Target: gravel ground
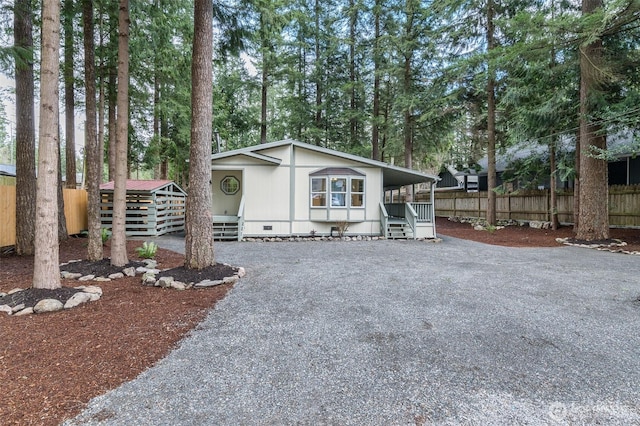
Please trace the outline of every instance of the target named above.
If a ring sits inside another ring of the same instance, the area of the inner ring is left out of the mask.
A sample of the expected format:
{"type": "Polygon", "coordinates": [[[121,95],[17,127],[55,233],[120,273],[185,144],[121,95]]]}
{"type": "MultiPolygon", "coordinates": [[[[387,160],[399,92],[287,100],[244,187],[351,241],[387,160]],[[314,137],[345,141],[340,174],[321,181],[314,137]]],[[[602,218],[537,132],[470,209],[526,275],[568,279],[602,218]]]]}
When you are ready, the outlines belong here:
{"type": "MultiPolygon", "coordinates": [[[[306,424],[374,425],[417,424],[640,424],[640,302],[639,257],[572,247],[521,249],[485,245],[446,237],[441,244],[405,241],[273,243],[217,243],[217,260],[245,267],[248,273],[195,331],[165,359],[133,381],[91,401],[86,410],[68,425],[102,424],[115,425],[306,424]]],[[[184,242],[167,236],[159,240],[161,246],[182,252],[184,242]]]]}

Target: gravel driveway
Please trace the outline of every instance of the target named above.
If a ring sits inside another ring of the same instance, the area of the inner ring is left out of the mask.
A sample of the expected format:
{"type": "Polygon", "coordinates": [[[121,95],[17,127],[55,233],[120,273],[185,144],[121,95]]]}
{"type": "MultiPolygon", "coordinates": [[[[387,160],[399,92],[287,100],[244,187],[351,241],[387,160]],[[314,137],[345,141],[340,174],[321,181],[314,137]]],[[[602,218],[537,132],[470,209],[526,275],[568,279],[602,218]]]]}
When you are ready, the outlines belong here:
{"type": "MultiPolygon", "coordinates": [[[[161,362],[131,382],[91,401],[87,409],[69,424],[148,425],[289,424],[387,425],[392,424],[640,424],[640,302],[640,257],[570,247],[521,249],[493,246],[445,237],[441,244],[407,241],[270,243],[216,243],[217,260],[246,267],[247,275],[180,346],[161,362]]],[[[159,245],[183,252],[184,240],[167,237],[159,239],[159,245]]]]}

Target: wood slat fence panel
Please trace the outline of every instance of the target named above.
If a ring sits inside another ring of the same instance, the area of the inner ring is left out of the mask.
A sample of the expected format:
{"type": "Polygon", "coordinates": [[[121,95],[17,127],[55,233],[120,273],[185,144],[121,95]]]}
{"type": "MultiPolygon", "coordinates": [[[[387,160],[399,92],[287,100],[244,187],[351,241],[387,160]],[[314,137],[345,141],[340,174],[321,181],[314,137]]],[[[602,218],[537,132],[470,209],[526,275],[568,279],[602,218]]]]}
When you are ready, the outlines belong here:
{"type": "MultiPolygon", "coordinates": [[[[496,194],[497,219],[531,220],[546,221],[550,220],[550,194],[548,190],[533,190],[507,194],[496,194]]],[[[640,227],[640,185],[633,185],[629,186],[609,186],[609,218],[611,226],[630,227],[640,227]]],[[[462,217],[486,217],[487,192],[468,193],[450,191],[452,192],[435,192],[435,201],[436,216],[445,217],[457,216],[462,217]]],[[[573,193],[564,191],[557,194],[557,207],[560,223],[573,223],[573,193]]]]}
{"type": "MultiPolygon", "coordinates": [[[[88,228],[87,209],[88,196],[86,191],[81,189],[68,189],[64,188],[63,193],[68,234],[73,235],[78,234],[88,228]]],[[[16,186],[0,186],[0,247],[10,246],[15,245],[16,237],[16,186]]]]}
{"type": "Polygon", "coordinates": [[[0,186],[0,247],[10,246],[15,245],[16,237],[16,186],[0,186]]]}

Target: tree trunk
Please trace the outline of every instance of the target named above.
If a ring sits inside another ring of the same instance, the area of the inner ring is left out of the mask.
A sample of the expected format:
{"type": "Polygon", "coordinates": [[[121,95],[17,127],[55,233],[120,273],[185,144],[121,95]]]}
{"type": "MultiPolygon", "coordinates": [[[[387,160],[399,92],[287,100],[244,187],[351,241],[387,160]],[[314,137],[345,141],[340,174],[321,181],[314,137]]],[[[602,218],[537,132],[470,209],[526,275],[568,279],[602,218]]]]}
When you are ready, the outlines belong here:
{"type": "MultiPolygon", "coordinates": [[[[108,161],[109,181],[114,181],[116,174],[116,156],[117,134],[117,75],[118,71],[117,66],[110,59],[107,66],[108,68],[108,90],[107,88],[108,103],[108,161]]],[[[111,38],[109,45],[113,50],[118,44],[117,30],[111,32],[111,38]]],[[[110,23],[110,27],[115,26],[110,23]]]]}
{"type": "Polygon", "coordinates": [[[559,226],[557,203],[557,189],[556,150],[556,137],[552,132],[551,138],[551,142],[549,146],[550,170],[550,216],[552,228],[553,230],[557,230],[559,226]]]}
{"type": "Polygon", "coordinates": [[[103,260],[103,249],[101,231],[100,204],[100,192],[99,188],[101,180],[102,162],[101,164],[100,145],[97,137],[96,120],[96,84],[95,59],[93,5],[93,0],[83,0],[82,6],[84,38],[84,56],[86,107],[85,143],[87,170],[86,178],[88,198],[88,238],[87,259],[91,261],[103,260]]]}
{"type": "Polygon", "coordinates": [[[158,163],[154,163],[153,170],[154,179],[160,179],[161,171],[161,163],[162,151],[160,129],[160,101],[159,62],[156,57],[154,71],[154,89],[153,102],[154,106],[153,111],[153,144],[155,144],[157,151],[157,158],[153,159],[158,163]]]}
{"type": "Polygon", "coordinates": [[[64,0],[63,8],[64,38],[64,67],[65,103],[65,125],[66,169],[66,187],[74,189],[77,187],[76,176],[75,135],[75,119],[74,115],[75,105],[74,82],[74,31],[73,26],[74,14],[74,4],[73,0],[64,0]]]}
{"type": "MultiPolygon", "coordinates": [[[[413,120],[411,108],[406,105],[404,112],[404,130],[403,128],[404,136],[404,164],[406,168],[411,169],[413,166],[413,120]]],[[[404,71],[404,95],[408,96],[411,86],[411,68],[410,66],[411,60],[410,56],[409,58],[405,58],[404,71]]],[[[405,187],[405,202],[413,202],[413,195],[412,186],[405,187]]]]}
{"type": "Polygon", "coordinates": [[[379,45],[381,36],[380,27],[381,0],[376,0],[376,3],[374,7],[374,24],[375,28],[374,43],[374,50],[373,54],[374,58],[374,75],[373,98],[372,148],[372,159],[380,161],[380,144],[379,140],[380,116],[380,49],[379,45]]]}
{"type": "Polygon", "coordinates": [[[211,177],[210,153],[212,130],[212,86],[213,74],[212,67],[213,45],[213,33],[212,28],[213,16],[211,0],[195,0],[194,11],[194,32],[192,68],[192,99],[191,104],[192,112],[189,175],[189,197],[187,197],[186,216],[185,267],[192,269],[202,269],[215,264],[213,241],[213,220],[211,212],[211,189],[209,184],[211,177]]]}
{"type": "Polygon", "coordinates": [[[315,0],[315,31],[314,35],[315,41],[315,63],[316,83],[315,106],[316,110],[315,115],[315,128],[316,132],[315,139],[315,145],[321,146],[321,142],[320,131],[322,128],[322,66],[320,58],[321,51],[320,50],[320,0],[315,0]]]}
{"type": "Polygon", "coordinates": [[[129,51],[128,46],[130,21],[129,17],[128,0],[120,0],[119,12],[118,41],[118,63],[116,137],[116,154],[114,188],[111,257],[111,264],[115,266],[125,266],[128,262],[125,228],[126,218],[126,194],[128,139],[128,93],[129,71],[129,51]]]}
{"type": "Polygon", "coordinates": [[[349,72],[350,94],[349,129],[349,141],[351,147],[355,147],[358,145],[357,134],[358,127],[357,126],[357,110],[356,87],[356,38],[357,12],[354,0],[349,0],[349,12],[350,16],[349,25],[349,72]]]}
{"type": "Polygon", "coordinates": [[[58,128],[57,142],[56,149],[56,153],[58,164],[57,171],[58,175],[57,178],[57,182],[58,204],[58,242],[60,242],[68,239],[68,231],[66,221],[66,217],[64,207],[63,186],[62,181],[61,154],[60,156],[61,151],[60,140],[61,142],[60,133],[60,129],[58,128]]]}
{"type": "Polygon", "coordinates": [[[260,11],[260,32],[262,56],[261,79],[261,106],[260,129],[260,143],[263,144],[267,142],[267,111],[269,75],[269,66],[271,59],[270,41],[269,40],[267,30],[267,24],[265,21],[264,11],[260,11]]]}
{"type": "Polygon", "coordinates": [[[576,137],[575,152],[574,156],[575,168],[574,187],[573,191],[574,195],[573,200],[573,214],[574,224],[573,228],[575,234],[578,230],[579,220],[580,198],[580,183],[579,179],[580,175],[580,162],[581,154],[580,150],[581,146],[580,139],[580,132],[579,128],[576,137]]]}
{"type": "MultiPolygon", "coordinates": [[[[495,81],[495,71],[492,64],[488,64],[488,70],[487,93],[487,143],[488,169],[488,174],[487,178],[488,184],[487,215],[486,219],[488,224],[494,226],[496,225],[496,194],[494,190],[497,185],[496,166],[496,132],[495,128],[496,116],[495,81]]],[[[494,27],[494,4],[492,0],[489,0],[487,6],[487,46],[489,51],[495,48],[494,27]]]]}
{"type": "MultiPolygon", "coordinates": [[[[34,103],[34,87],[33,64],[31,57],[27,59],[16,54],[15,58],[16,104],[16,213],[16,251],[18,255],[33,255],[35,247],[34,238],[36,207],[36,177],[34,103]]],[[[16,0],[14,6],[14,39],[15,46],[30,52],[33,48],[31,0],[16,0]]]]}
{"type": "Polygon", "coordinates": [[[42,7],[42,30],[40,104],[39,139],[38,160],[38,177],[36,193],[36,217],[35,230],[36,240],[34,262],[33,282],[32,286],[36,288],[53,289],[61,287],[59,264],[58,227],[58,168],[59,94],[58,90],[59,60],[60,3],[56,1],[44,1],[42,7]]]}
{"type": "MultiPolygon", "coordinates": [[[[608,164],[606,160],[594,158],[591,154],[593,148],[606,149],[606,139],[603,133],[602,125],[595,121],[592,114],[591,98],[598,85],[598,70],[602,63],[603,45],[601,40],[597,40],[586,46],[581,46],[580,51],[580,142],[581,146],[580,165],[580,196],[578,229],[576,238],[582,240],[600,240],[609,239],[608,197],[608,164]]],[[[602,6],[602,0],[582,0],[582,12],[584,16],[590,14],[602,6]]]]}

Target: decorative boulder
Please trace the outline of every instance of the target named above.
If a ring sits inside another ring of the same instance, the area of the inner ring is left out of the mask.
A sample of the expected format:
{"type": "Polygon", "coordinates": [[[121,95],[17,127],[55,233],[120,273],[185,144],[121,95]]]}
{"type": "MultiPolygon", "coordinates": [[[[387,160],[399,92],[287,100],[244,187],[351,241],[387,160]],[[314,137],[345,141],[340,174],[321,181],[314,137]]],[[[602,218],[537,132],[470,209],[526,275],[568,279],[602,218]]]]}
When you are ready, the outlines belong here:
{"type": "Polygon", "coordinates": [[[53,312],[61,310],[65,307],[59,300],[53,299],[45,299],[40,301],[35,305],[33,309],[35,313],[40,313],[53,312]]]}

